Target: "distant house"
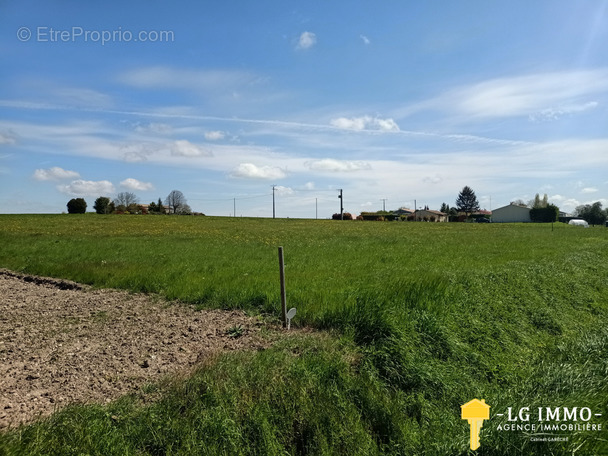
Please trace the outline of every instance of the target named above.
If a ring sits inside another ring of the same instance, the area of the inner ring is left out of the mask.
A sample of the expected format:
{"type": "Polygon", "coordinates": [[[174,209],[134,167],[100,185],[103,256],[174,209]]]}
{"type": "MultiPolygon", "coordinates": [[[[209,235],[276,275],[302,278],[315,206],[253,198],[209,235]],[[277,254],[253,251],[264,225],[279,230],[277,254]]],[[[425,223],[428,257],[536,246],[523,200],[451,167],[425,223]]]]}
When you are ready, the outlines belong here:
{"type": "Polygon", "coordinates": [[[492,210],[492,222],[499,223],[512,223],[531,222],[530,213],[530,208],[512,203],[508,205],[497,209],[492,210]]]}
{"type": "Polygon", "coordinates": [[[492,215],[492,211],[491,211],[483,209],[472,213],[471,216],[475,218],[484,217],[491,217],[492,215]]]}
{"type": "Polygon", "coordinates": [[[563,223],[567,223],[571,220],[575,219],[576,217],[563,211],[559,211],[558,221],[563,223]]]}
{"type": "Polygon", "coordinates": [[[399,216],[403,216],[413,215],[414,213],[415,212],[411,209],[403,207],[402,207],[398,209],[394,211],[393,210],[393,214],[399,216]]]}
{"type": "Polygon", "coordinates": [[[448,221],[448,214],[439,211],[431,210],[417,210],[415,214],[416,220],[421,221],[446,222],[448,221]]]}

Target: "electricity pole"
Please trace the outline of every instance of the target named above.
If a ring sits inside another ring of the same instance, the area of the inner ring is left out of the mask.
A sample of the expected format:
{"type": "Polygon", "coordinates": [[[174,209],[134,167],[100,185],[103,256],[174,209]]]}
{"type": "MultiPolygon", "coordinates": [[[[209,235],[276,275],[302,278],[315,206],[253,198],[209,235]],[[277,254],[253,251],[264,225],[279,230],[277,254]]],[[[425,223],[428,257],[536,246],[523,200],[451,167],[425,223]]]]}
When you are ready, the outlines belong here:
{"type": "Polygon", "coordinates": [[[272,192],[273,200],[273,219],[274,219],[276,214],[275,213],[275,189],[276,185],[272,185],[272,189],[273,193],[272,192]]]}
{"type": "Polygon", "coordinates": [[[340,189],[339,190],[340,193],[338,197],[340,200],[340,208],[341,220],[343,220],[343,191],[344,190],[340,189]]]}
{"type": "Polygon", "coordinates": [[[385,203],[387,199],[385,198],[380,200],[383,202],[383,212],[387,212],[386,211],[385,203]]]}

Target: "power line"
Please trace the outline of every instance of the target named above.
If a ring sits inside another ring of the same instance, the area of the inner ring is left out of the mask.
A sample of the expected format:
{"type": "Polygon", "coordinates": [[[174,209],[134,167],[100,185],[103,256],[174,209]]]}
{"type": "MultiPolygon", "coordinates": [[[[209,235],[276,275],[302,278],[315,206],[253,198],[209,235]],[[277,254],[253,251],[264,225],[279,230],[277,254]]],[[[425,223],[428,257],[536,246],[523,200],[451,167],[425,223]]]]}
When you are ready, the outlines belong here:
{"type": "Polygon", "coordinates": [[[237,200],[244,200],[260,198],[266,197],[270,195],[270,193],[268,193],[264,194],[238,197],[222,198],[209,199],[201,198],[189,198],[187,199],[191,201],[212,202],[221,202],[237,200]]]}

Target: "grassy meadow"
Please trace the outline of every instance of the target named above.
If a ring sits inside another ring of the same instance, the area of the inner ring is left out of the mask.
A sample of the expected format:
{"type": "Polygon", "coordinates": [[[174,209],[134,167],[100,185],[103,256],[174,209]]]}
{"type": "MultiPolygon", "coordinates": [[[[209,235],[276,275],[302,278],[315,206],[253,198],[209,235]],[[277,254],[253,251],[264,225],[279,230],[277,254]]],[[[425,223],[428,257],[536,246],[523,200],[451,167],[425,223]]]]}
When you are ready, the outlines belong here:
{"type": "Polygon", "coordinates": [[[279,321],[278,246],[284,246],[288,306],[298,308],[293,324],[327,330],[317,334],[289,338],[264,351],[222,355],[208,361],[189,379],[164,385],[151,385],[108,406],[73,406],[37,424],[0,434],[0,454],[122,454],[143,455],[196,454],[393,454],[468,455],[469,424],[460,418],[460,404],[482,397],[491,405],[491,419],[483,425],[479,455],[512,455],[608,454],[608,229],[598,227],[585,229],[558,224],[450,224],[160,216],[109,216],[85,215],[0,215],[0,267],[22,272],[64,278],[88,284],[154,294],[206,308],[240,308],[279,321]],[[522,431],[498,430],[508,419],[494,414],[524,407],[589,407],[605,430],[560,432],[568,441],[536,441],[522,431]]]}

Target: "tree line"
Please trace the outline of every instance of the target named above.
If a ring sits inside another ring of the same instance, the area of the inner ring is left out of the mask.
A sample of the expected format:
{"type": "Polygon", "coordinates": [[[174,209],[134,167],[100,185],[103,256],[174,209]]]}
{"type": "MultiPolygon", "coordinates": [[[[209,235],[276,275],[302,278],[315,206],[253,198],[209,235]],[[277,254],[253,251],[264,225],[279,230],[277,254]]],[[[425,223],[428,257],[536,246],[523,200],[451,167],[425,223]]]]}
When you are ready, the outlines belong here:
{"type": "MultiPolygon", "coordinates": [[[[169,194],[163,201],[160,197],[157,202],[152,202],[147,205],[141,205],[139,199],[134,193],[128,192],[121,192],[112,201],[109,197],[101,196],[96,199],[94,203],[93,208],[97,214],[140,214],[144,213],[165,214],[172,214],[191,215],[192,211],[183,193],[178,190],[173,190],[169,194]]],[[[67,204],[68,213],[73,214],[86,213],[87,203],[84,198],[73,198],[67,204]]]]}

